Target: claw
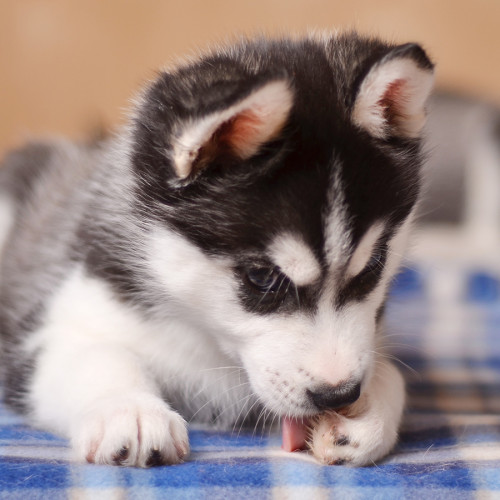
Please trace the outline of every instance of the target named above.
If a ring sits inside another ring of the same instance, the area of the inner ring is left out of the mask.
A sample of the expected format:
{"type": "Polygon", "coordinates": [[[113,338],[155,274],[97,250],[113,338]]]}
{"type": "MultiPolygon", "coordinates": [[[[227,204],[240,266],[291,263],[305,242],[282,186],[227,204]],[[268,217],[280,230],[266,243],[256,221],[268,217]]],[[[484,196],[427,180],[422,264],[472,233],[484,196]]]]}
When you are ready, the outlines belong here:
{"type": "Polygon", "coordinates": [[[344,459],[337,459],[330,462],[329,465],[339,466],[346,465],[348,462],[348,460],[344,459]]]}
{"type": "Polygon", "coordinates": [[[127,459],[129,456],[130,450],[128,446],[122,446],[122,447],[113,457],[113,462],[118,465],[122,465],[127,459]]]}
{"type": "Polygon", "coordinates": [[[342,436],[338,436],[336,440],[334,442],[335,445],[340,446],[346,446],[350,445],[350,440],[347,436],[341,435],[342,436]]]}
{"type": "Polygon", "coordinates": [[[157,448],[151,450],[150,454],[146,463],[146,467],[153,467],[162,465],[166,462],[162,454],[157,448]]]}

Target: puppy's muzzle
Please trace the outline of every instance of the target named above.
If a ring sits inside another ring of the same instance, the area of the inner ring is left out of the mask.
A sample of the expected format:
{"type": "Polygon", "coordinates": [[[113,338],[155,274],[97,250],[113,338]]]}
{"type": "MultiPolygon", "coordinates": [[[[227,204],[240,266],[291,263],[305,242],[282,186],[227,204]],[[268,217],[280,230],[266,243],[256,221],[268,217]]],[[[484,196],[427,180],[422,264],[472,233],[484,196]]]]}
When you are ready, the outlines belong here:
{"type": "Polygon", "coordinates": [[[306,391],[307,395],[316,408],[321,411],[331,409],[329,410],[339,409],[355,402],[359,398],[361,389],[361,382],[348,382],[343,384],[335,386],[325,384],[312,391],[308,389],[306,391]]]}

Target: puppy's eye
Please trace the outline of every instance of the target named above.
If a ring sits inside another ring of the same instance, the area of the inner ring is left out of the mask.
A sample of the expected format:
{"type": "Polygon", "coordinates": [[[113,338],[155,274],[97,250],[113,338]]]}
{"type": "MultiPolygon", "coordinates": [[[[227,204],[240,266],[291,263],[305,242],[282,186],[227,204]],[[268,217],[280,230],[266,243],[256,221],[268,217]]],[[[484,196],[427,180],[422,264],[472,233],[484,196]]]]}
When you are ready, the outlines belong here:
{"type": "Polygon", "coordinates": [[[255,260],[252,262],[243,263],[235,268],[235,274],[240,284],[238,292],[239,297],[245,307],[249,311],[267,314],[286,310],[286,305],[293,306],[298,299],[300,291],[292,282],[288,276],[282,272],[280,268],[265,260],[255,260]],[[296,292],[294,293],[289,293],[291,288],[296,292]]]}
{"type": "Polygon", "coordinates": [[[246,271],[246,280],[251,287],[262,293],[277,293],[287,278],[278,268],[256,267],[246,271]]]}

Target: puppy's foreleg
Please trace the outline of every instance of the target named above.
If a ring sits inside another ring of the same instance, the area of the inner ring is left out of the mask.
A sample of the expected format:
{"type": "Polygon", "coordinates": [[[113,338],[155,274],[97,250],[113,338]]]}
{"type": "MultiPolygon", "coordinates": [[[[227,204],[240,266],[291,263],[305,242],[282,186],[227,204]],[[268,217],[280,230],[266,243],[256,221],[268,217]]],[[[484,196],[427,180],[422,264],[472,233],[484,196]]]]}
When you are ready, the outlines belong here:
{"type": "Polygon", "coordinates": [[[34,417],[39,424],[66,434],[70,439],[77,458],[88,462],[145,467],[154,465],[179,463],[187,454],[189,450],[186,422],[162,400],[157,387],[138,357],[125,347],[111,343],[70,343],[57,335],[58,343],[48,342],[39,357],[30,393],[34,417]]]}
{"type": "Polygon", "coordinates": [[[137,357],[125,348],[111,344],[71,348],[60,344],[56,347],[48,345],[40,357],[31,392],[31,400],[35,418],[41,425],[61,431],[69,437],[77,458],[97,463],[145,467],[153,465],[178,463],[187,455],[189,448],[185,421],[161,399],[157,389],[137,357]]]}

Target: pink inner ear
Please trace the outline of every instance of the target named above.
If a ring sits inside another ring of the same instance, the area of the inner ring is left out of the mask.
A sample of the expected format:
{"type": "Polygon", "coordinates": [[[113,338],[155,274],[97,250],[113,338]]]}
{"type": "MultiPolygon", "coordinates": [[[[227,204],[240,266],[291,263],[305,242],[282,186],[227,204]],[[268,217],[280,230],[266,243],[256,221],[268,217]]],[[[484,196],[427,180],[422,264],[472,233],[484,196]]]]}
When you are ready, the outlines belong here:
{"type": "Polygon", "coordinates": [[[173,142],[173,155],[176,171],[179,178],[184,179],[195,176],[198,172],[207,167],[218,157],[236,157],[233,159],[246,159],[258,153],[259,148],[267,142],[275,139],[282,129],[286,121],[293,103],[293,95],[286,80],[279,80],[270,82],[234,105],[192,122],[188,122],[180,137],[173,142]]]}
{"type": "Polygon", "coordinates": [[[222,123],[207,142],[198,150],[196,157],[191,164],[191,171],[197,172],[202,169],[216,157],[223,154],[235,155],[242,159],[246,159],[257,153],[261,145],[275,136],[279,129],[275,129],[271,120],[266,120],[267,115],[261,114],[257,111],[248,109],[239,113],[222,123]]]}
{"type": "Polygon", "coordinates": [[[405,92],[405,89],[407,85],[407,81],[404,79],[397,79],[390,83],[387,87],[382,97],[377,103],[384,111],[384,117],[388,124],[392,126],[397,125],[401,119],[407,118],[407,113],[405,113],[405,109],[408,103],[408,98],[405,92]]]}
{"type": "Polygon", "coordinates": [[[248,157],[255,153],[259,146],[269,138],[267,135],[269,132],[261,116],[250,110],[242,112],[221,126],[217,134],[217,139],[222,143],[229,145],[232,150],[242,157],[248,157]]]}

